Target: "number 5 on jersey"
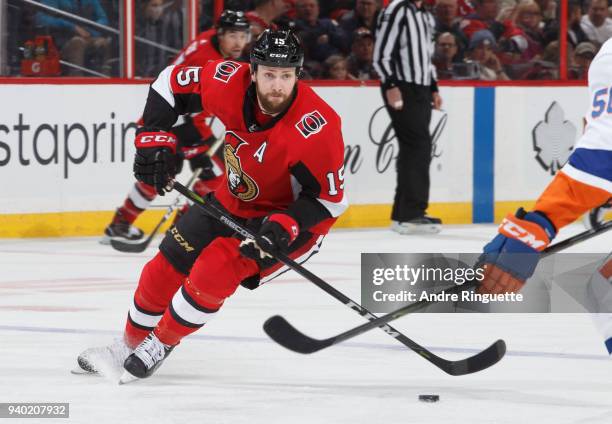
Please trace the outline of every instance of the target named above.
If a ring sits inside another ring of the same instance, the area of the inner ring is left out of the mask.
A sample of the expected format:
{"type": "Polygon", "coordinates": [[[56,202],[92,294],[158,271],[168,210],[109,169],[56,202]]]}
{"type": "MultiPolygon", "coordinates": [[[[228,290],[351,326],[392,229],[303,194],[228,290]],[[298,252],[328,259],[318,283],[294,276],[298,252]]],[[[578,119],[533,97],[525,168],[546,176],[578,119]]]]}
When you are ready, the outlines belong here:
{"type": "Polygon", "coordinates": [[[199,83],[199,72],[201,68],[197,67],[187,67],[180,70],[177,74],[177,82],[181,87],[185,87],[192,83],[199,83]]]}
{"type": "Polygon", "coordinates": [[[602,115],[604,111],[609,114],[612,113],[612,87],[608,88],[604,88],[596,91],[593,99],[591,117],[595,119],[602,115]],[[608,96],[607,101],[606,100],[606,95],[608,96]]]}

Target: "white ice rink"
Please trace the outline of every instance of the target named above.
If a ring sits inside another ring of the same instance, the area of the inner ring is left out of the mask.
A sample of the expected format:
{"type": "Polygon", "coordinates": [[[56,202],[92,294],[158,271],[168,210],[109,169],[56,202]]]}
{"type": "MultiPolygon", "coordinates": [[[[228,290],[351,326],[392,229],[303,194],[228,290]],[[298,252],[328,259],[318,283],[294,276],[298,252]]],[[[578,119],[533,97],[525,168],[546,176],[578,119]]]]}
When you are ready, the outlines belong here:
{"type": "MultiPolygon", "coordinates": [[[[86,347],[104,344],[121,334],[129,304],[142,266],[157,251],[153,246],[142,254],[122,254],[89,239],[0,240],[0,402],[70,402],[70,423],[252,423],[340,423],[545,424],[612,423],[612,361],[607,356],[601,338],[587,315],[417,314],[404,317],[392,324],[441,356],[453,359],[468,356],[503,337],[509,350],[502,362],[480,373],[459,377],[450,377],[377,329],[344,344],[307,356],[288,351],[268,339],[261,326],[270,315],[282,314],[301,331],[315,337],[327,337],[363,322],[362,318],[293,272],[253,292],[241,288],[227,303],[217,318],[182,343],[152,378],[121,387],[110,378],[71,375],[78,353],[86,347]],[[439,394],[440,402],[429,404],[417,401],[418,394],[439,394]]],[[[311,259],[307,267],[355,300],[360,300],[360,252],[476,252],[495,233],[495,226],[447,226],[440,235],[424,237],[400,236],[384,230],[336,231],[329,235],[320,254],[311,259]]],[[[571,251],[608,252],[612,244],[612,233],[587,241],[571,251]]],[[[583,229],[578,225],[563,231],[557,241],[583,229]]]]}

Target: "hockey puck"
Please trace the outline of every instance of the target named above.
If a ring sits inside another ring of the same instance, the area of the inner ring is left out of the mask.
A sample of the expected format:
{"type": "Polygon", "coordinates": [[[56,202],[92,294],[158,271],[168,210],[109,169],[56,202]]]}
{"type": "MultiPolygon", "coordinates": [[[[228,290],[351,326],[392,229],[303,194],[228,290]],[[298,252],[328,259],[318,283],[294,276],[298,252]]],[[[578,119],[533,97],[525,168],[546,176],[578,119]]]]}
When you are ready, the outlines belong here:
{"type": "Polygon", "coordinates": [[[419,395],[418,399],[423,402],[429,402],[431,403],[440,401],[439,400],[439,395],[434,395],[428,394],[430,395],[419,395]]]}

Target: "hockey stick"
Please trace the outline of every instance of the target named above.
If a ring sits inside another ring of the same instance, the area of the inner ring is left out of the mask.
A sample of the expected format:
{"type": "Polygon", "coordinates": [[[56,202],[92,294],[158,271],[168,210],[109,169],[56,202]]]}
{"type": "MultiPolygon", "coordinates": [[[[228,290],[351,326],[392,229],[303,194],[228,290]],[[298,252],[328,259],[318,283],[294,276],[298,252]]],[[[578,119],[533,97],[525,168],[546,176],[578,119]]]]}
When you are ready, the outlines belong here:
{"type": "MultiPolygon", "coordinates": [[[[282,316],[273,316],[265,322],[264,329],[271,338],[288,349],[301,353],[307,354],[315,352],[350,339],[403,316],[417,311],[438,301],[432,300],[423,300],[405,306],[399,309],[332,337],[325,339],[314,339],[302,333],[294,327],[282,316]]],[[[612,221],[608,221],[597,228],[586,231],[550,246],[542,252],[541,257],[545,257],[612,229],[612,221]]],[[[437,292],[434,296],[446,293],[450,294],[465,291],[475,286],[479,283],[475,279],[457,286],[437,292]]]]}
{"type": "MultiPolygon", "coordinates": [[[[389,325],[383,324],[378,326],[384,331],[440,369],[449,374],[455,376],[477,372],[487,368],[498,362],[505,355],[505,344],[502,340],[498,340],[486,349],[468,358],[454,361],[442,358],[417,343],[389,325]]],[[[293,260],[282,253],[275,254],[275,258],[321,289],[344,304],[369,320],[376,320],[376,316],[318,277],[293,260]]],[[[174,182],[173,188],[195,203],[207,213],[246,238],[254,239],[255,235],[238,223],[216,206],[189,190],[178,182],[174,182]]]]}
{"type": "MultiPolygon", "coordinates": [[[[131,242],[123,240],[110,239],[110,243],[113,248],[119,251],[129,253],[140,253],[146,250],[163,225],[177,208],[181,200],[181,196],[177,196],[174,202],[169,206],[161,219],[147,238],[141,241],[135,242],[131,242]]],[[[223,136],[222,138],[217,139],[205,153],[208,157],[212,157],[223,143],[223,136]]],[[[203,169],[197,168],[186,184],[187,187],[191,187],[192,185],[200,175],[203,169]]]]}

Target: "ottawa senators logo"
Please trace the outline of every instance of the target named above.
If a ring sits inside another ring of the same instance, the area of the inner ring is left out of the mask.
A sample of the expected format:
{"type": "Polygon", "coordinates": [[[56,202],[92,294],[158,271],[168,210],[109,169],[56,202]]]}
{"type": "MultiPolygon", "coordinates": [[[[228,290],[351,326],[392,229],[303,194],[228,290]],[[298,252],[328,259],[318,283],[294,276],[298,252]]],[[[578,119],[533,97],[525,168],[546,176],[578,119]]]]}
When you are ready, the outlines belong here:
{"type": "Polygon", "coordinates": [[[214,79],[227,83],[232,76],[236,73],[241,66],[239,63],[231,61],[225,61],[217,64],[214,79]]]}
{"type": "Polygon", "coordinates": [[[233,195],[244,201],[250,201],[254,199],[258,196],[259,190],[255,181],[247,174],[242,169],[240,158],[238,155],[238,151],[243,144],[247,142],[239,138],[236,134],[231,131],[227,131],[224,150],[225,164],[227,176],[228,187],[233,195]]]}
{"type": "Polygon", "coordinates": [[[322,127],[328,123],[324,118],[317,110],[304,115],[296,125],[296,127],[305,138],[307,138],[311,135],[316,134],[321,131],[322,127]]]}

